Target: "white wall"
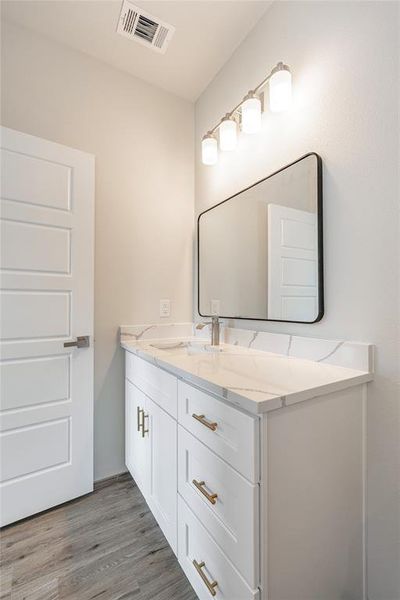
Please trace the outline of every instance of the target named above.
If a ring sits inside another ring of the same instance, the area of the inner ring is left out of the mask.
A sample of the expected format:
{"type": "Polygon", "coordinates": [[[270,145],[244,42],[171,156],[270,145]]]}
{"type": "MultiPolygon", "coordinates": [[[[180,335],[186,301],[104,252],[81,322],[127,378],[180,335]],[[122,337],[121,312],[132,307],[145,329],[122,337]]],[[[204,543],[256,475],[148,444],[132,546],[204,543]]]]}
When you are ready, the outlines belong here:
{"type": "Polygon", "coordinates": [[[193,105],[84,55],[22,29],[4,25],[2,32],[2,106],[1,121],[3,125],[89,152],[96,156],[95,293],[95,478],[101,478],[124,470],[123,354],[118,345],[118,325],[123,324],[154,322],[159,320],[159,298],[170,298],[172,303],[171,321],[188,321],[192,314],[192,254],[194,181],[193,172],[193,105]]]}
{"type": "MultiPolygon", "coordinates": [[[[369,391],[368,410],[368,581],[370,600],[398,600],[400,596],[400,491],[398,486],[400,462],[399,367],[399,230],[398,223],[399,179],[399,5],[394,2],[299,2],[275,2],[199,99],[196,106],[196,213],[204,210],[309,151],[315,151],[323,157],[324,165],[326,312],[322,321],[314,326],[258,322],[259,329],[313,336],[374,342],[377,347],[376,378],[369,391]],[[238,151],[220,156],[218,166],[206,167],[201,165],[199,153],[201,136],[249,90],[259,82],[280,59],[290,65],[294,75],[294,104],[290,112],[282,115],[265,114],[262,132],[252,137],[241,136],[238,151]]],[[[249,323],[236,321],[236,326],[247,327],[249,323]]]]}

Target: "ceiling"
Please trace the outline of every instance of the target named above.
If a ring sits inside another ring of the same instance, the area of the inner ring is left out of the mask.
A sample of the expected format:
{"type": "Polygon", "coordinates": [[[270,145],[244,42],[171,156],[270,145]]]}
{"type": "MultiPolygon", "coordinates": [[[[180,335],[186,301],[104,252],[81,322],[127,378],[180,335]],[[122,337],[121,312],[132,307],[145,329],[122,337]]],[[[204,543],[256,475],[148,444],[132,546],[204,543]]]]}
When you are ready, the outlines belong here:
{"type": "Polygon", "coordinates": [[[115,33],[123,0],[3,0],[1,4],[2,18],[28,28],[101,60],[118,69],[124,71],[191,101],[195,101],[269,7],[270,1],[252,1],[189,0],[171,1],[133,0],[136,5],[177,28],[165,55],[157,53],[115,33]]]}

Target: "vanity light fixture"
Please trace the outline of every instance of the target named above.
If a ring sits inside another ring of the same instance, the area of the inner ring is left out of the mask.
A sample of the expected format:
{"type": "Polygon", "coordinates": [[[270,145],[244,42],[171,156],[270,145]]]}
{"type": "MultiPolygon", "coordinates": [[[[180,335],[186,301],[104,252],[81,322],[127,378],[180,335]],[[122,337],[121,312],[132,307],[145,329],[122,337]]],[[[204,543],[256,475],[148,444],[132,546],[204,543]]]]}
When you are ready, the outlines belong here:
{"type": "Polygon", "coordinates": [[[263,96],[262,89],[269,83],[269,103],[271,112],[282,112],[290,108],[292,85],[292,79],[289,67],[280,61],[270,73],[254,90],[250,90],[240,103],[229,112],[202,138],[202,162],[206,165],[215,165],[218,159],[217,140],[214,134],[218,131],[219,137],[219,146],[222,151],[233,151],[237,144],[237,130],[239,126],[245,133],[252,134],[257,133],[261,127],[261,116],[263,109],[263,96]]]}
{"type": "Polygon", "coordinates": [[[202,141],[202,160],[203,164],[212,166],[212,165],[216,164],[218,156],[217,140],[215,136],[209,132],[203,136],[202,141]]]}
{"type": "Polygon", "coordinates": [[[231,151],[235,150],[237,143],[237,124],[235,118],[228,112],[222,119],[219,128],[219,146],[222,151],[231,151]]]}
{"type": "Polygon", "coordinates": [[[262,103],[259,97],[253,92],[249,92],[245,98],[241,108],[241,123],[243,132],[250,134],[256,133],[260,130],[261,126],[262,103]]]}
{"type": "Polygon", "coordinates": [[[292,78],[289,68],[281,63],[279,63],[272,71],[269,83],[269,98],[270,110],[273,112],[282,112],[286,110],[290,107],[291,101],[292,78]]]}

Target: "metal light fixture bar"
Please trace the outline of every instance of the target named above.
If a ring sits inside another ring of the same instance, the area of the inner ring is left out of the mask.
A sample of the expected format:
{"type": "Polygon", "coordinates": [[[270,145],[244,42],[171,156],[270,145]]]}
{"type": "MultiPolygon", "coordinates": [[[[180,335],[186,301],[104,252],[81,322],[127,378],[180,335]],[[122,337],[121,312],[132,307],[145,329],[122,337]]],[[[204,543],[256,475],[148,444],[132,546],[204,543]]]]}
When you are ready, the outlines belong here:
{"type": "Polygon", "coordinates": [[[247,95],[230,111],[211,129],[207,132],[206,136],[212,136],[215,132],[220,126],[223,120],[230,119],[236,115],[239,111],[243,104],[249,97],[253,97],[258,95],[260,91],[264,88],[269,81],[273,75],[279,71],[289,71],[290,73],[290,68],[282,62],[279,62],[271,71],[268,76],[261,81],[254,89],[249,91],[247,95]]]}

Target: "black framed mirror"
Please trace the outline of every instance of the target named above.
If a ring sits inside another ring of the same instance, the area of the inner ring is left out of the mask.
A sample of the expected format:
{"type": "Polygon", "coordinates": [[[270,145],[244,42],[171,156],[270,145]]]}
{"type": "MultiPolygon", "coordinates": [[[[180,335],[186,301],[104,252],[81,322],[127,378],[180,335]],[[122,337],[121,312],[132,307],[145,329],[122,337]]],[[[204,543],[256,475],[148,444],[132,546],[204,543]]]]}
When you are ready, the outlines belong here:
{"type": "Polygon", "coordinates": [[[323,270],[322,181],[322,159],[315,153],[311,152],[200,214],[197,221],[198,249],[198,313],[204,317],[217,315],[222,318],[307,323],[314,323],[320,320],[324,313],[323,270]]]}

